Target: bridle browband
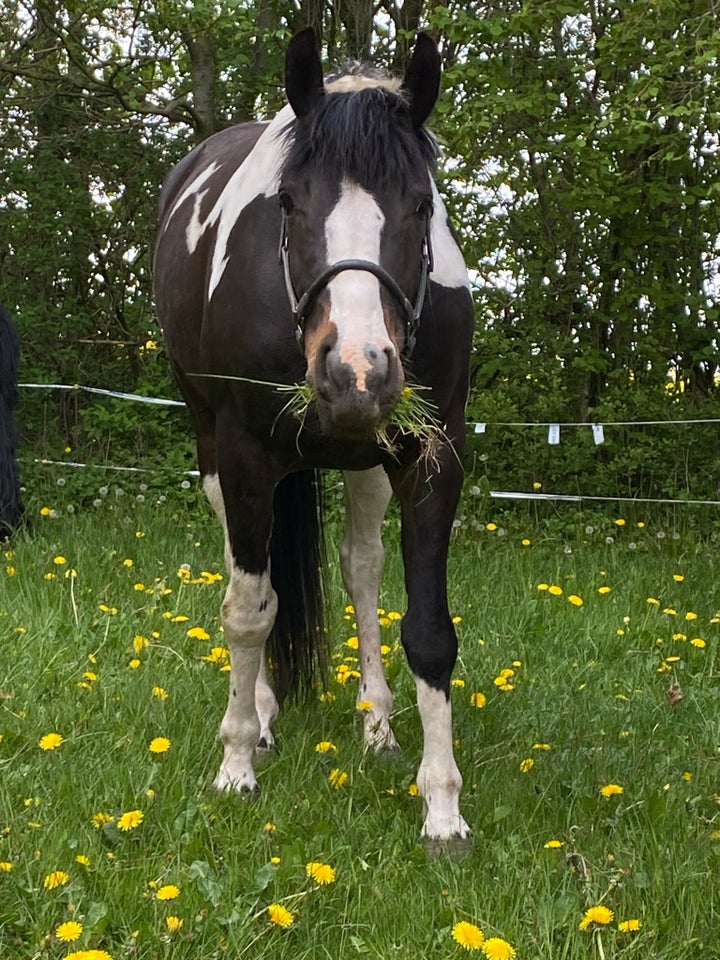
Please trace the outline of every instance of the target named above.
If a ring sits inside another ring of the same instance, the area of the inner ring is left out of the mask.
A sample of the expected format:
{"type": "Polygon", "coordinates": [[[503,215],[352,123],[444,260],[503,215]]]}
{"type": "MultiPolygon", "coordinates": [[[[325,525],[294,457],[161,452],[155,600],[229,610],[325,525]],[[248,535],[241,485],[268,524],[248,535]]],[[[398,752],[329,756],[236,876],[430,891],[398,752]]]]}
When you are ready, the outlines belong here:
{"type": "Polygon", "coordinates": [[[296,337],[299,347],[303,351],[305,320],[316,298],[332,279],[342,272],[351,270],[367,272],[375,276],[395,300],[405,319],[406,331],[403,356],[409,358],[415,346],[417,330],[427,291],[428,278],[433,268],[432,250],[430,236],[430,214],[427,219],[421,254],[421,274],[414,304],[409,301],[394,278],[378,264],[364,259],[342,259],[327,267],[309,286],[298,299],[289,267],[289,240],[287,228],[287,211],[282,207],[279,257],[282,264],[287,295],[296,325],[296,337]]]}

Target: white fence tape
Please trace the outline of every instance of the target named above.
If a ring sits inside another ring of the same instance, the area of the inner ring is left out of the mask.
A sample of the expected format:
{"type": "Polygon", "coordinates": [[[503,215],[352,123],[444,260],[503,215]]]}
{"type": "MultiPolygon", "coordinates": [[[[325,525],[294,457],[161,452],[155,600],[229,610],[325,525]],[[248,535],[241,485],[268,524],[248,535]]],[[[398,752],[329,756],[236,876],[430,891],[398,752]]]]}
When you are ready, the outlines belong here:
{"type": "MultiPolygon", "coordinates": [[[[478,422],[474,424],[474,433],[485,434],[488,427],[544,428],[548,433],[548,444],[559,445],[561,428],[591,428],[596,445],[604,443],[604,427],[630,427],[701,424],[720,424],[720,418],[700,418],[696,419],[634,421],[614,421],[610,423],[589,422],[478,422]]],[[[720,506],[720,501],[710,500],[628,497],[615,497],[584,495],[570,495],[489,490],[489,496],[494,499],[508,499],[581,503],[585,501],[627,503],[644,503],[651,504],[720,506]]],[[[111,397],[164,406],[185,407],[185,402],[170,399],[149,397],[81,385],[19,383],[18,387],[70,391],[82,391],[111,397]]],[[[157,472],[147,468],[104,465],[42,459],[34,459],[37,464],[124,472],[147,473],[157,472]]],[[[200,477],[199,470],[183,471],[186,476],[200,477]]]]}

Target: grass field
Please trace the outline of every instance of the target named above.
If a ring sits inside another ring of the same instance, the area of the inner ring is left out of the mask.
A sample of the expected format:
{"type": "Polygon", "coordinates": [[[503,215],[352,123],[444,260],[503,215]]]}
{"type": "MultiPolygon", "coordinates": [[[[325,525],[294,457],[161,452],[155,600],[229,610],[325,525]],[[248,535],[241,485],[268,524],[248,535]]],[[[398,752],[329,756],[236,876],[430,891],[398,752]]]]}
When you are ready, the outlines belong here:
{"type": "Polygon", "coordinates": [[[486,956],[524,960],[720,957],[720,607],[713,546],[652,521],[577,520],[574,533],[560,538],[527,517],[500,522],[489,505],[468,496],[453,547],[450,596],[461,644],[453,697],[458,762],[466,782],[460,808],[474,830],[474,845],[464,858],[429,858],[419,839],[421,808],[413,787],[422,744],[411,679],[398,641],[403,602],[395,520],[388,522],[388,563],[380,613],[396,707],[394,728],[404,752],[398,759],[363,756],[353,676],[340,683],[337,666],[353,667],[353,618],[332,561],[329,620],[335,658],[332,673],[308,705],[287,704],[277,726],[279,749],[260,766],[261,797],[256,803],[216,794],[209,787],[220,760],[217,732],[228,690],[218,608],[224,587],[220,532],[192,490],[165,502],[115,493],[112,484],[95,505],[69,512],[70,488],[57,488],[54,500],[30,502],[35,529],[2,551],[0,569],[0,957],[4,960],[39,958],[217,958],[452,958],[483,953],[475,927],[483,930],[486,956]]]}

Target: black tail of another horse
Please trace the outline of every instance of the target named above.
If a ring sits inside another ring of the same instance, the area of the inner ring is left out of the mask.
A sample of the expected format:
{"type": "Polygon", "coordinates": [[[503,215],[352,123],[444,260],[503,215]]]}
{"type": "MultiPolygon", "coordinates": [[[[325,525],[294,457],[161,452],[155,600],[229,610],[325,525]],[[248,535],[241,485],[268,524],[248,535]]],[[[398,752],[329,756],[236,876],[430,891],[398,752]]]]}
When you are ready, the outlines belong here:
{"type": "Polygon", "coordinates": [[[0,304],[0,540],[6,539],[19,524],[24,510],[20,494],[17,465],[15,457],[17,440],[13,411],[17,396],[17,367],[19,355],[19,347],[17,335],[7,310],[0,304]]]}
{"type": "Polygon", "coordinates": [[[286,695],[299,691],[308,692],[316,667],[323,671],[327,660],[327,635],[325,630],[323,578],[324,564],[324,541],[322,515],[321,477],[319,471],[302,471],[287,475],[276,487],[274,502],[274,523],[271,547],[271,575],[274,588],[278,596],[278,613],[268,644],[268,652],[273,668],[276,694],[281,702],[286,695]]]}

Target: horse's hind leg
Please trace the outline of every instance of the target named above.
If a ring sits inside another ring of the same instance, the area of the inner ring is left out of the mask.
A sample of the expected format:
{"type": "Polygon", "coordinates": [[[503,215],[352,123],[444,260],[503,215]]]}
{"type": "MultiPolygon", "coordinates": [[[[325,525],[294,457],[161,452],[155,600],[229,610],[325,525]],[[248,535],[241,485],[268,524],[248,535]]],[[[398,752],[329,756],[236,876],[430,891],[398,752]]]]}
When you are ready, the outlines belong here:
{"type": "Polygon", "coordinates": [[[393,697],[385,679],[382,662],[378,610],[378,597],[384,562],[384,552],[381,537],[381,526],[392,492],[387,476],[381,466],[368,471],[344,473],[344,489],[346,508],[346,529],[341,551],[341,564],[344,582],[354,606],[358,629],[361,678],[358,691],[357,700],[363,711],[365,745],[377,751],[386,749],[394,751],[399,748],[389,721],[393,706],[393,697]]]}

